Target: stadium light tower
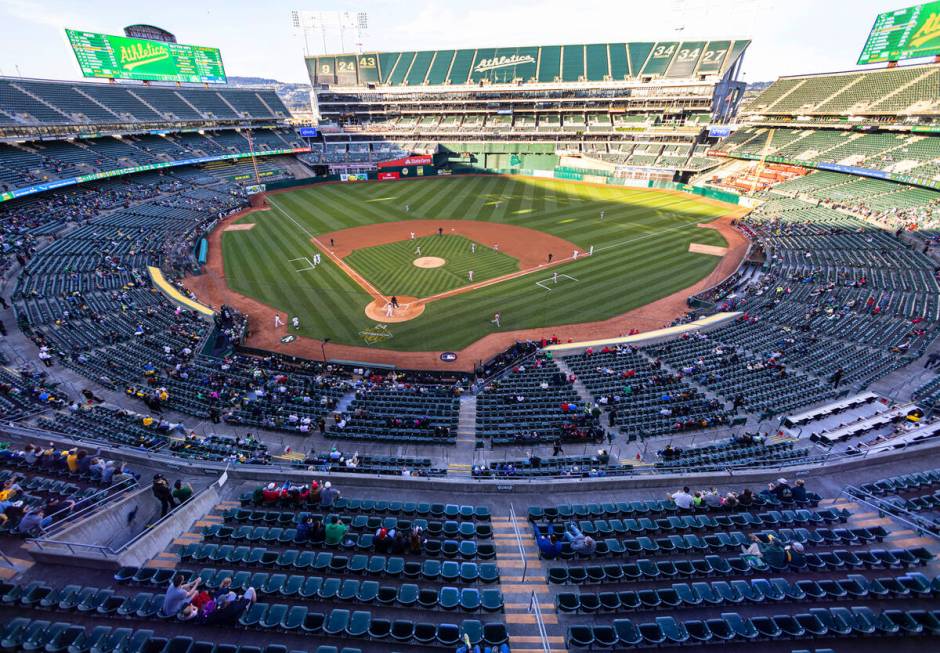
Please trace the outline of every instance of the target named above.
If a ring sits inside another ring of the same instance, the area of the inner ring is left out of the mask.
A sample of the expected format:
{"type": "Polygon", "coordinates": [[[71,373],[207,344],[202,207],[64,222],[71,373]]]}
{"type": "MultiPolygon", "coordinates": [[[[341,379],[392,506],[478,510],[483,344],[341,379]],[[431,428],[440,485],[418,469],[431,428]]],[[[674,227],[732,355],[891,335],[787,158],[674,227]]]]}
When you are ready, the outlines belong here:
{"type": "Polygon", "coordinates": [[[367,13],[362,11],[354,13],[347,11],[339,14],[339,26],[342,52],[346,52],[344,38],[346,29],[355,29],[357,34],[357,46],[361,48],[362,32],[367,28],[368,20],[367,13]]]}
{"type": "Polygon", "coordinates": [[[302,30],[304,34],[306,55],[310,55],[309,43],[308,40],[309,32],[319,30],[321,33],[323,44],[323,52],[327,53],[326,37],[327,21],[322,12],[317,12],[305,10],[291,10],[291,22],[294,27],[302,30]]]}
{"type": "Polygon", "coordinates": [[[361,54],[363,45],[362,40],[362,35],[368,28],[368,17],[366,12],[359,11],[356,15],[357,43],[356,42],[358,54],[361,54]]]}

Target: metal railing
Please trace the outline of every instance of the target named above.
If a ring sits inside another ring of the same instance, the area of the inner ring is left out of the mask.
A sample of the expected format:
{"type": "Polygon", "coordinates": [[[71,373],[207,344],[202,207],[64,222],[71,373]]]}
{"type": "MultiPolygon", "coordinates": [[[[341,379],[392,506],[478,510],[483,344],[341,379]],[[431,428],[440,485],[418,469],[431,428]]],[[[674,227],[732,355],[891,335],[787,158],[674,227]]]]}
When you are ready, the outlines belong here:
{"type": "Polygon", "coordinates": [[[221,486],[227,477],[227,466],[218,479],[199,492],[193,495],[189,500],[173,509],[156,521],[145,526],[141,531],[124,543],[116,548],[109,545],[101,545],[66,541],[50,539],[45,532],[42,537],[34,538],[28,540],[40,551],[46,549],[53,550],[64,547],[74,555],[80,552],[86,555],[90,553],[102,556],[112,557],[122,553],[157,527],[175,516],[176,509],[187,504],[206,493],[213,490],[217,485],[221,486]]]}
{"type": "Polygon", "coordinates": [[[539,635],[541,642],[543,653],[551,653],[551,649],[549,643],[548,636],[537,595],[535,591],[531,591],[528,611],[534,614],[539,635]]]}
{"type": "Polygon", "coordinates": [[[129,478],[117,484],[112,485],[76,502],[77,505],[85,504],[77,511],[72,508],[65,508],[47,516],[53,519],[52,525],[42,532],[43,536],[49,536],[61,530],[66,525],[93,513],[114,498],[137,486],[137,479],[129,478]]]}
{"type": "MultiPolygon", "coordinates": [[[[722,474],[730,477],[738,473],[772,474],[785,471],[798,474],[799,468],[816,468],[871,458],[876,459],[894,452],[905,452],[919,447],[924,451],[940,448],[940,439],[926,439],[919,441],[905,443],[890,451],[862,451],[852,454],[827,452],[810,460],[781,461],[764,466],[726,466],[721,469],[703,470],[700,466],[659,468],[652,466],[622,470],[626,473],[609,473],[601,479],[579,475],[570,475],[560,472],[556,475],[527,476],[518,474],[510,477],[468,477],[479,483],[507,483],[530,484],[539,482],[583,480],[610,480],[661,477],[670,479],[691,474],[722,474]]],[[[102,440],[8,423],[0,426],[2,435],[27,439],[35,443],[58,439],[72,445],[84,445],[119,459],[124,456],[131,460],[143,455],[145,465],[173,471],[188,470],[194,473],[221,473],[228,463],[224,461],[213,461],[183,458],[164,451],[146,451],[102,440]]],[[[298,467],[286,462],[282,464],[260,464],[238,463],[232,468],[242,472],[262,474],[280,474],[299,471],[298,467]]],[[[325,476],[336,476],[350,479],[371,477],[389,479],[396,477],[379,473],[371,474],[316,471],[325,476]]],[[[468,476],[445,477],[412,477],[407,479],[422,482],[467,482],[468,476]]]]}
{"type": "Polygon", "coordinates": [[[522,582],[525,581],[527,573],[527,563],[524,546],[516,522],[516,515],[513,504],[510,502],[510,522],[512,525],[520,558],[523,564],[522,582]]]}
{"type": "Polygon", "coordinates": [[[888,516],[910,528],[920,535],[927,535],[940,541],[940,531],[932,521],[920,515],[911,512],[906,509],[856,486],[847,485],[840,494],[852,501],[862,503],[878,512],[879,516],[888,516]]]}

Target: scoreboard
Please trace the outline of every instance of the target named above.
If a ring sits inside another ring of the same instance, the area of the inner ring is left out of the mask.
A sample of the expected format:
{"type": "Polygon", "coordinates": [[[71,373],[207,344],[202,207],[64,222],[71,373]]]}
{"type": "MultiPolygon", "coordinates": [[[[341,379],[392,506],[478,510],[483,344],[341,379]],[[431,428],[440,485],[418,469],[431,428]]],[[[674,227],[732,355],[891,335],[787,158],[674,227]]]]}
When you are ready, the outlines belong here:
{"type": "Polygon", "coordinates": [[[859,65],[923,57],[940,54],[940,0],[902,9],[881,13],[877,17],[858,61],[859,65]]]}
{"type": "Polygon", "coordinates": [[[226,83],[226,77],[219,49],[66,29],[66,33],[84,77],[199,83],[226,83]]]}

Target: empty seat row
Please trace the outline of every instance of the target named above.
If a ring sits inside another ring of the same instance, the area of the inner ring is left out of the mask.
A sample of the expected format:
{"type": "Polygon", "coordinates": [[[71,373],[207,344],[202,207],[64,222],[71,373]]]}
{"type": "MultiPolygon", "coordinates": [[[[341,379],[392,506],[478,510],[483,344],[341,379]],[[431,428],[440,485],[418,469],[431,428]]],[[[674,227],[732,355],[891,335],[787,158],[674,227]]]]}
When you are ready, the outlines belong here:
{"type": "Polygon", "coordinates": [[[818,580],[804,579],[793,582],[780,578],[684,583],[676,583],[667,588],[612,592],[588,593],[563,592],[556,595],[556,607],[563,612],[624,611],[685,608],[702,606],[793,602],[854,600],[869,597],[881,600],[912,597],[927,598],[940,595],[940,577],[931,580],[918,572],[899,576],[873,579],[853,574],[841,579],[828,579],[818,580]]]}
{"type": "Polygon", "coordinates": [[[238,623],[241,628],[271,631],[295,631],[312,634],[321,634],[330,638],[343,637],[360,638],[375,641],[390,640],[395,642],[430,645],[435,644],[453,647],[466,637],[473,645],[484,643],[490,646],[499,646],[508,642],[508,636],[505,624],[492,622],[484,624],[476,620],[464,620],[460,625],[448,624],[417,623],[409,619],[388,620],[374,617],[370,611],[364,610],[351,612],[345,609],[335,609],[326,614],[307,610],[305,606],[288,606],[284,604],[270,604],[258,602],[251,605],[241,616],[238,623]]]}
{"type": "Polygon", "coordinates": [[[750,642],[760,640],[812,639],[830,637],[940,635],[940,611],[903,610],[886,610],[878,614],[866,606],[855,607],[811,608],[808,613],[791,615],[757,616],[747,618],[732,612],[721,614],[720,618],[680,621],[670,616],[657,617],[655,621],[637,624],[628,619],[617,619],[610,625],[578,625],[569,627],[567,639],[569,650],[592,648],[629,648],[633,647],[715,642],[750,642]]]}
{"type": "MultiPolygon", "coordinates": [[[[312,565],[290,567],[296,570],[308,569],[337,574],[354,574],[368,576],[417,579],[422,578],[429,581],[499,583],[499,572],[495,563],[482,563],[429,560],[419,562],[381,556],[359,556],[347,557],[318,554],[312,565]]],[[[221,571],[214,568],[205,568],[197,574],[190,570],[170,570],[147,567],[122,567],[114,576],[115,582],[146,586],[164,586],[177,573],[187,579],[221,571]]],[[[253,577],[261,578],[269,574],[262,572],[254,574],[250,571],[238,570],[233,577],[246,582],[253,577]]]]}
{"type": "MultiPolygon", "coordinates": [[[[334,502],[333,509],[352,513],[400,515],[438,518],[488,520],[491,515],[489,507],[485,506],[478,506],[421,502],[403,502],[339,497],[334,502]]],[[[241,496],[240,502],[244,508],[253,503],[253,495],[249,493],[241,496]]],[[[293,502],[286,498],[278,502],[278,505],[288,505],[293,502]]]]}
{"type": "MultiPolygon", "coordinates": [[[[97,626],[87,630],[84,625],[16,617],[5,623],[0,630],[0,648],[6,651],[44,651],[48,653],[289,653],[289,648],[279,644],[268,644],[264,647],[218,643],[211,641],[194,641],[192,637],[181,635],[170,638],[156,636],[153,630],[121,627],[97,626]]],[[[458,643],[465,633],[482,638],[487,635],[496,638],[500,636],[499,629],[466,622],[462,625],[444,624],[435,627],[433,643],[452,647],[458,643]]],[[[363,653],[361,648],[320,645],[313,653],[363,653]]],[[[418,632],[425,633],[431,624],[415,624],[416,640],[418,632]]],[[[497,653],[508,653],[508,646],[504,641],[497,653]]]]}

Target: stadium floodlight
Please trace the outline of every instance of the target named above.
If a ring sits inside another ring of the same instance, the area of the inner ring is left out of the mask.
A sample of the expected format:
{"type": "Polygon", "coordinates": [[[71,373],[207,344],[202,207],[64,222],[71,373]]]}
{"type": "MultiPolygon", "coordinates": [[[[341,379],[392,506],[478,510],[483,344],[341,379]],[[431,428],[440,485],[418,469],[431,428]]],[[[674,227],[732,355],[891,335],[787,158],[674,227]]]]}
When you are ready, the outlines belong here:
{"type": "Polygon", "coordinates": [[[368,17],[366,12],[358,12],[356,15],[356,25],[357,29],[363,31],[368,28],[368,17]]]}

